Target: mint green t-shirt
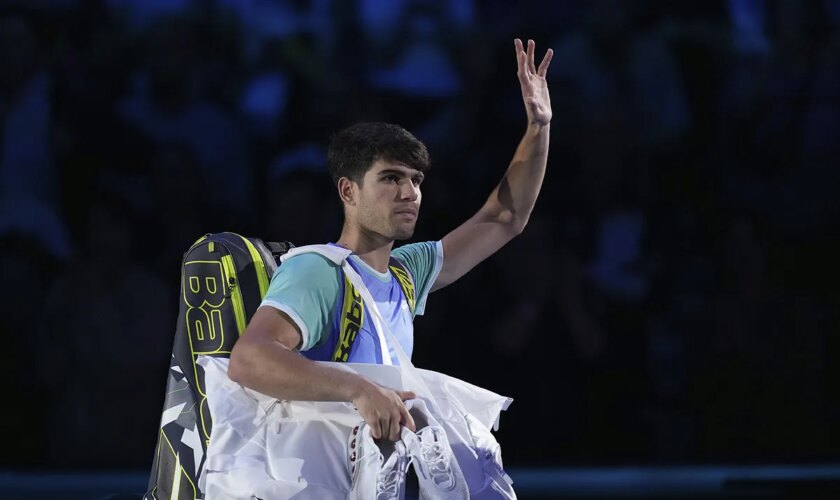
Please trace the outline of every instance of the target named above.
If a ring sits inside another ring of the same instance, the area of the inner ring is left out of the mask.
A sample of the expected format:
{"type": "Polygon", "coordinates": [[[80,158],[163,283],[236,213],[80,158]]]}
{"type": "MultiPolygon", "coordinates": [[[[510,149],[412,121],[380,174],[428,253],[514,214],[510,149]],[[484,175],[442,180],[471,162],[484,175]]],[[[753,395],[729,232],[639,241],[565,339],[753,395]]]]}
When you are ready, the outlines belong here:
{"type": "MultiPolygon", "coordinates": [[[[279,267],[272,278],[268,291],[261,305],[273,307],[286,313],[301,331],[301,343],[298,350],[308,351],[328,343],[337,329],[337,318],[343,284],[341,268],[317,253],[304,253],[287,260],[279,267]]],[[[371,293],[383,317],[406,352],[410,355],[413,345],[413,330],[410,313],[406,314],[407,307],[397,280],[389,273],[380,273],[366,264],[357,255],[350,255],[350,262],[360,275],[371,293]]],[[[427,297],[440,271],[443,261],[443,250],[441,241],[406,244],[393,250],[391,255],[402,263],[412,276],[416,295],[415,316],[424,314],[427,297]]],[[[370,341],[369,336],[361,335],[356,342],[361,344],[370,341]]],[[[347,361],[376,362],[372,359],[352,359],[347,361]]],[[[361,354],[364,348],[353,349],[361,354]]]]}

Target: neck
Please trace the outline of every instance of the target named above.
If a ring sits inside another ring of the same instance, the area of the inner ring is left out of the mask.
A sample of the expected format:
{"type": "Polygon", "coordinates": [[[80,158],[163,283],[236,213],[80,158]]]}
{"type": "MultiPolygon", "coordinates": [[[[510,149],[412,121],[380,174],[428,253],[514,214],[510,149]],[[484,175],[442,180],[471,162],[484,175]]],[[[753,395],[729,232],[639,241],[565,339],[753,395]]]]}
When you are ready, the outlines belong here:
{"type": "Polygon", "coordinates": [[[336,243],[341,246],[350,250],[375,270],[383,273],[388,271],[388,266],[390,259],[390,254],[393,247],[393,240],[385,238],[380,235],[363,231],[352,231],[345,227],[336,243]]]}

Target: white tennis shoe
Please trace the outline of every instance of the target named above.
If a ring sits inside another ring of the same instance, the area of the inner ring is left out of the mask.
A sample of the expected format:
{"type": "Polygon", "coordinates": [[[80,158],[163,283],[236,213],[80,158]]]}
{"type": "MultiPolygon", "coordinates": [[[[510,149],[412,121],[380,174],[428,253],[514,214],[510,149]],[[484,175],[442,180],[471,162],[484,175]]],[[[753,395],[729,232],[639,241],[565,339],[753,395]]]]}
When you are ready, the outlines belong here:
{"type": "MultiPolygon", "coordinates": [[[[351,488],[348,496],[348,500],[401,500],[404,496],[406,475],[411,458],[407,452],[405,443],[401,440],[394,442],[383,438],[377,445],[370,433],[370,427],[363,422],[354,427],[348,440],[348,468],[351,478],[351,488]]],[[[412,433],[403,427],[403,437],[412,433]]]]}
{"type": "Polygon", "coordinates": [[[418,430],[415,434],[410,432],[404,433],[403,439],[406,443],[418,480],[420,492],[420,498],[426,500],[461,500],[469,497],[467,485],[457,460],[454,456],[444,429],[428,412],[425,404],[422,400],[416,399],[411,402],[410,412],[418,430]]]}

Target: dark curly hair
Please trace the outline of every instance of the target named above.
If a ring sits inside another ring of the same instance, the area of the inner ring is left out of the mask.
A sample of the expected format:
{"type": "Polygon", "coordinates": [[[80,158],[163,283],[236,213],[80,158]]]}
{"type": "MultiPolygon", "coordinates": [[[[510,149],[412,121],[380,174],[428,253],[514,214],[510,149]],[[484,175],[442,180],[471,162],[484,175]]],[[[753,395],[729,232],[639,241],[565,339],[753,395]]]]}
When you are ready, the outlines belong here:
{"type": "Polygon", "coordinates": [[[425,173],[430,167],[430,159],[425,145],[408,131],[397,125],[379,122],[363,122],[352,125],[333,136],[329,145],[327,163],[334,185],[344,176],[360,184],[368,169],[378,160],[401,163],[425,173]]]}

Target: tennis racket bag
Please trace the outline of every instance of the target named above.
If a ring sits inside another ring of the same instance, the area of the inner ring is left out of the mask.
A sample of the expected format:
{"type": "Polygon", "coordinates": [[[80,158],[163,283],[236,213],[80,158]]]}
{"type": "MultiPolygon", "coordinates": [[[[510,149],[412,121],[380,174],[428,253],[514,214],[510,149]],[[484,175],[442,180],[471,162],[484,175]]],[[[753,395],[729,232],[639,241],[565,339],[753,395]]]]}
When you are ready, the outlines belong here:
{"type": "Polygon", "coordinates": [[[292,245],[288,243],[266,243],[259,239],[244,237],[234,233],[205,234],[185,254],[182,264],[180,306],[156,450],[145,500],[192,500],[204,498],[197,485],[211,433],[212,421],[207,405],[203,368],[195,363],[199,355],[229,357],[234,344],[261,303],[281,257],[292,245]]]}

